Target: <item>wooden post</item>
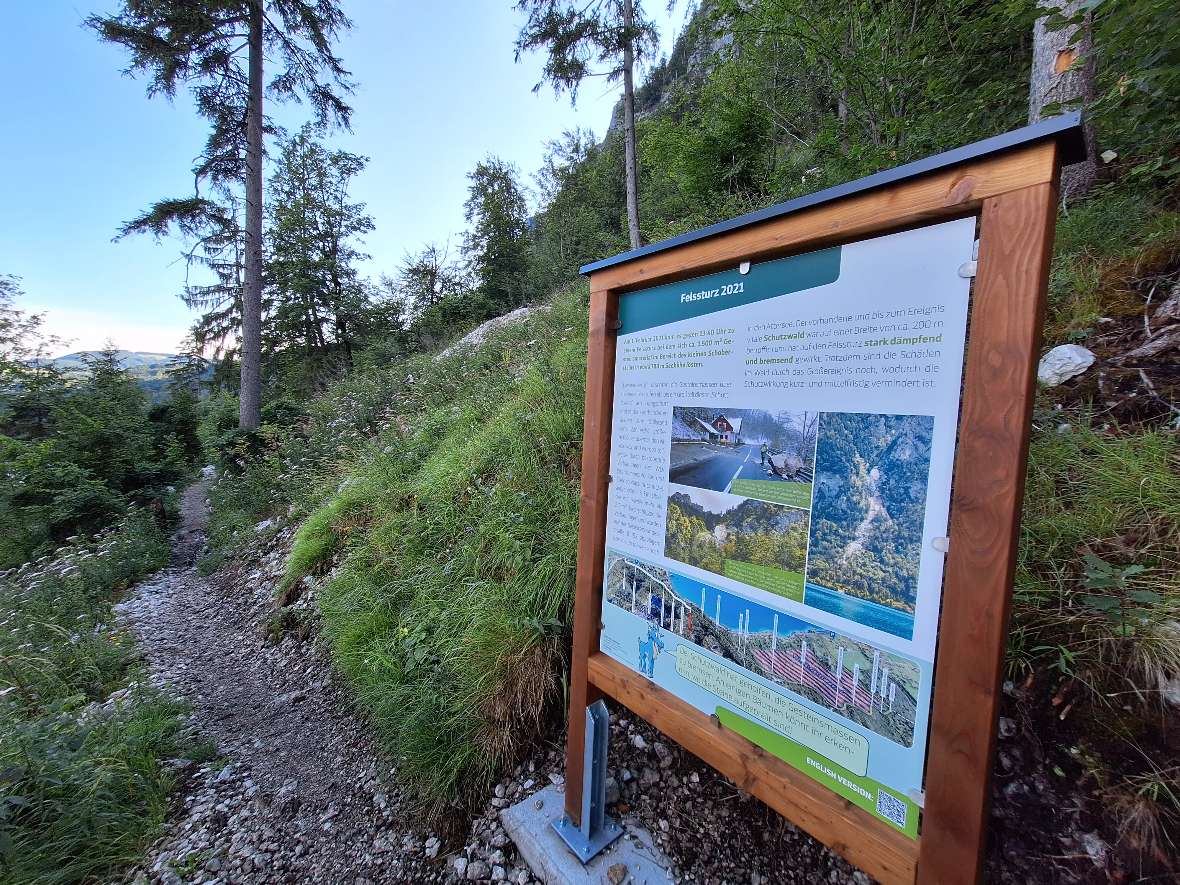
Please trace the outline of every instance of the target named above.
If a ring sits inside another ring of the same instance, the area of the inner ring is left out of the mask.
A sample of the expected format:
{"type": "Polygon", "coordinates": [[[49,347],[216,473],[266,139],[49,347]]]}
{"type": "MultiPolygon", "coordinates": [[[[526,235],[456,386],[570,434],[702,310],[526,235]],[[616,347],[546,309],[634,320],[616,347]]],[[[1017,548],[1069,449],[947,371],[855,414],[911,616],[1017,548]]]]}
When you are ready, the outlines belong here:
{"type": "Polygon", "coordinates": [[[921,885],[976,883],[986,841],[989,791],[1012,582],[1015,569],[1031,415],[1047,278],[1052,251],[1057,192],[1054,180],[989,198],[983,202],[978,269],[973,300],[953,495],[926,780],[926,795],[918,872],[921,885]],[[971,649],[971,666],[938,666],[938,660],[971,649]]]}
{"type": "Polygon", "coordinates": [[[581,825],[585,730],[585,708],[603,696],[601,691],[589,682],[587,665],[590,655],[598,650],[602,601],[601,592],[605,552],[610,442],[612,423],[618,296],[610,289],[592,288],[590,302],[579,531],[575,585],[575,611],[571,653],[570,700],[567,732],[565,810],[574,825],[581,825]]]}
{"type": "Polygon", "coordinates": [[[841,688],[843,672],[844,672],[843,663],[845,652],[845,646],[840,646],[838,650],[838,657],[836,677],[835,702],[835,706],[839,709],[841,702],[841,688]]]}

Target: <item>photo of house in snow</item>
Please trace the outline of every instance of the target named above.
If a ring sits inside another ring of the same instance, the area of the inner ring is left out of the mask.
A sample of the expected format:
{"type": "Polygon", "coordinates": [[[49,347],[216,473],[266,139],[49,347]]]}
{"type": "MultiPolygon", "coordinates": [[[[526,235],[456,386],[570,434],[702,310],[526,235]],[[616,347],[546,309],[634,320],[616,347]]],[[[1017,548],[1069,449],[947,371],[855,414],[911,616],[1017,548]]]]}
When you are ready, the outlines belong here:
{"type": "Polygon", "coordinates": [[[724,409],[696,406],[672,408],[670,436],[669,482],[711,491],[728,492],[766,501],[805,509],[810,507],[818,415],[812,412],[770,411],[759,409],[724,409]]]}
{"type": "Polygon", "coordinates": [[[724,413],[719,413],[707,418],[696,415],[685,415],[679,422],[674,418],[673,429],[673,441],[703,441],[715,444],[734,446],[742,444],[741,433],[743,418],[735,414],[732,418],[724,413]]]}

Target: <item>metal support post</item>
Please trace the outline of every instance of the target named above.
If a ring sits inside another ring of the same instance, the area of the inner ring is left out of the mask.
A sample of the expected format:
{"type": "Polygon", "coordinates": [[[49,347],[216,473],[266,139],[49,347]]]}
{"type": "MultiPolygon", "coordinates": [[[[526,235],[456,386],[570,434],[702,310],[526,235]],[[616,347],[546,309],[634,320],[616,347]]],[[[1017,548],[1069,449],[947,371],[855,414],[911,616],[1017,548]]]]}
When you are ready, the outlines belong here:
{"type": "Polygon", "coordinates": [[[577,828],[566,814],[552,824],[557,833],[584,865],[622,835],[624,830],[616,821],[605,814],[606,797],[607,751],[609,736],[609,714],[603,701],[599,700],[586,708],[586,734],[584,755],[581,825],[577,828]]]}

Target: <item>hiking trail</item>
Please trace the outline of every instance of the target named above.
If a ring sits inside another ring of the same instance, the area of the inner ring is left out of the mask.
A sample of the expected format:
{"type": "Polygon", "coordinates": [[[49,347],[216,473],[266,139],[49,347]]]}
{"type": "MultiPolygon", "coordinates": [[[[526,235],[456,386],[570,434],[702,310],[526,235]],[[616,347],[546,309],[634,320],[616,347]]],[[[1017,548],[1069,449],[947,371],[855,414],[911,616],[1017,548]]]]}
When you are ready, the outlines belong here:
{"type": "Polygon", "coordinates": [[[139,584],[117,608],[119,617],[136,631],[155,684],[190,704],[192,725],[216,744],[217,761],[201,766],[173,759],[182,784],[165,832],[131,880],[158,883],[368,883],[441,881],[445,874],[439,839],[411,832],[389,766],[347,701],[318,645],[288,636],[276,643],[265,635],[273,610],[271,578],[283,561],[254,563],[239,579],[201,577],[196,564],[206,543],[208,478],[184,491],[171,565],[139,584]]]}

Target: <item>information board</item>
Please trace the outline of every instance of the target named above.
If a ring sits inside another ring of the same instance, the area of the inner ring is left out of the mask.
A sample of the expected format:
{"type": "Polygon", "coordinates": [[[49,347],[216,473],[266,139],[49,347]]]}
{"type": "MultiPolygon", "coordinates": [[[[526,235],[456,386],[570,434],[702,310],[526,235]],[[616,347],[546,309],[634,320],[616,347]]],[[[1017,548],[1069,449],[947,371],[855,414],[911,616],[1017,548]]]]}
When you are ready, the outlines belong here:
{"type": "Polygon", "coordinates": [[[614,699],[868,874],[887,885],[972,885],[980,879],[1032,407],[1061,166],[1086,156],[1081,117],[1074,112],[587,264],[591,292],[563,821],[592,834],[602,816],[601,735],[589,727],[600,698],[614,699]]]}
{"type": "Polygon", "coordinates": [[[896,829],[917,838],[966,336],[975,218],[960,219],[620,295],[599,649],[896,829]]]}

